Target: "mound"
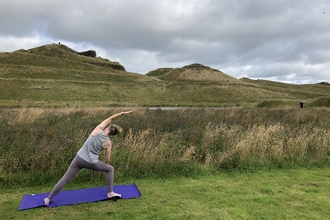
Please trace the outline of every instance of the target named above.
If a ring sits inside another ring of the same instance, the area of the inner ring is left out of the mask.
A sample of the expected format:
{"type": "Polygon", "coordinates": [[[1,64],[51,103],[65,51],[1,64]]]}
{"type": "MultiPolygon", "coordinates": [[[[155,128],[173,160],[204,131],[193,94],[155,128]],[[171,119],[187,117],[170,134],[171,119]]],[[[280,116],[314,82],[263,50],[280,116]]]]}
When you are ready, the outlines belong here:
{"type": "Polygon", "coordinates": [[[300,104],[295,101],[289,100],[267,100],[258,104],[257,107],[264,108],[279,108],[292,107],[296,107],[300,104]]]}
{"type": "Polygon", "coordinates": [[[63,58],[73,58],[77,56],[77,52],[70,48],[62,44],[48,44],[42,46],[30,49],[29,49],[25,52],[31,53],[48,56],[52,57],[63,58]]]}
{"type": "Polygon", "coordinates": [[[255,80],[245,77],[243,77],[238,80],[249,83],[254,82],[255,82],[255,80]]]}
{"type": "Polygon", "coordinates": [[[173,70],[173,68],[160,68],[155,70],[154,70],[147,73],[146,75],[149,76],[154,77],[158,77],[162,76],[167,73],[173,70]]]}
{"type": "Polygon", "coordinates": [[[321,85],[330,86],[330,83],[326,82],[322,82],[318,83],[315,83],[321,85]]]}
{"type": "Polygon", "coordinates": [[[175,81],[196,82],[223,82],[231,84],[243,84],[239,80],[224,73],[218,70],[199,64],[193,64],[178,68],[164,68],[149,72],[147,75],[157,77],[160,79],[168,81],[175,81]]]}
{"type": "Polygon", "coordinates": [[[62,44],[49,44],[26,50],[21,49],[14,52],[14,53],[19,54],[23,54],[27,55],[29,54],[33,55],[44,56],[52,58],[57,58],[64,59],[72,61],[76,61],[90,64],[109,68],[117,70],[125,71],[125,69],[122,65],[117,62],[112,62],[106,59],[104,59],[100,57],[96,58],[96,52],[92,50],[90,50],[82,52],[78,52],[62,44]]]}
{"type": "Polygon", "coordinates": [[[319,98],[309,104],[312,107],[330,107],[330,97],[323,97],[319,98]]]}

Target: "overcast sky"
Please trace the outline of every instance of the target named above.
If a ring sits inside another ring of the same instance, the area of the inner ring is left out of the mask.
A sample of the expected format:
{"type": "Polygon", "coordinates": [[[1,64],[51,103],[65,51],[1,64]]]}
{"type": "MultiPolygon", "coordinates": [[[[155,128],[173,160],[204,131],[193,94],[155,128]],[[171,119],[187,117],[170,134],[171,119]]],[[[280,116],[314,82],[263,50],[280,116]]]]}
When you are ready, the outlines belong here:
{"type": "Polygon", "coordinates": [[[91,49],[95,50],[98,56],[121,63],[127,71],[137,73],[144,74],[152,70],[165,67],[181,67],[194,63],[199,63],[224,72],[236,78],[244,77],[292,83],[313,83],[325,81],[330,83],[330,0],[0,0],[0,52],[10,52],[20,49],[28,49],[47,44],[60,42],[79,52],[91,49]]]}

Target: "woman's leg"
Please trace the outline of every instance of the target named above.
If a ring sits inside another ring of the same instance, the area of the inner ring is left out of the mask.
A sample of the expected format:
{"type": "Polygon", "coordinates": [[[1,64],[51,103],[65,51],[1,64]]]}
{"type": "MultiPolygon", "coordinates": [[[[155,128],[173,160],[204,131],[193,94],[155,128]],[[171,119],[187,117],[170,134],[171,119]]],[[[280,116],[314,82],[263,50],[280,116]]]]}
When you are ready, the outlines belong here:
{"type": "Polygon", "coordinates": [[[74,158],[65,174],[63,176],[54,187],[53,189],[47,198],[44,199],[45,205],[47,205],[49,204],[51,199],[58,194],[65,185],[80,171],[81,167],[82,160],[79,156],[75,155],[77,156],[74,158]]]}
{"type": "Polygon", "coordinates": [[[93,170],[98,171],[106,172],[106,181],[108,192],[108,198],[119,196],[121,196],[122,195],[113,192],[113,188],[114,172],[114,168],[110,165],[100,161],[99,161],[95,164],[87,164],[85,168],[93,170]]]}

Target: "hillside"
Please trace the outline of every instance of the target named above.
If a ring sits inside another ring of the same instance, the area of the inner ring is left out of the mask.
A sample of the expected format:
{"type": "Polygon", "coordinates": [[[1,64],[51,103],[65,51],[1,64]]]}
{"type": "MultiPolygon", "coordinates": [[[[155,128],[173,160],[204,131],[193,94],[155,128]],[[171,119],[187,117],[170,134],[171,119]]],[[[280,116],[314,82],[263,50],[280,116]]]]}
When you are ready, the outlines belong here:
{"type": "Polygon", "coordinates": [[[205,66],[201,64],[193,64],[178,68],[161,68],[150,72],[145,75],[152,76],[162,80],[170,81],[187,82],[213,82],[229,84],[241,84],[242,82],[233,77],[230,76],[218,70],[205,66]]]}
{"type": "Polygon", "coordinates": [[[97,53],[93,50],[78,52],[62,44],[49,44],[42,46],[25,50],[23,49],[10,53],[6,52],[0,53],[0,107],[22,107],[39,106],[44,107],[55,106],[59,107],[66,106],[84,107],[89,106],[199,106],[203,107],[210,106],[223,107],[227,106],[262,107],[297,107],[300,101],[305,102],[307,106],[325,106],[330,93],[330,86],[326,83],[311,85],[293,85],[263,80],[237,79],[218,70],[199,64],[193,64],[178,68],[161,68],[151,71],[145,75],[128,72],[120,63],[97,57],[97,53]]]}
{"type": "Polygon", "coordinates": [[[117,62],[113,62],[99,57],[94,57],[83,55],[82,54],[87,52],[77,52],[62,44],[49,44],[27,50],[22,49],[11,53],[5,52],[0,54],[0,69],[1,67],[0,77],[4,79],[41,79],[64,80],[77,80],[81,81],[100,80],[104,80],[103,78],[110,78],[114,81],[126,81],[130,82],[149,80],[141,75],[126,72],[124,67],[117,62]]]}
{"type": "MultiPolygon", "coordinates": [[[[86,64],[90,64],[98,66],[102,66],[114,69],[115,70],[120,70],[125,71],[125,69],[122,65],[117,62],[112,62],[106,59],[102,59],[101,57],[96,58],[96,52],[92,50],[80,52],[75,51],[68,47],[62,44],[50,44],[27,50],[22,49],[10,54],[12,55],[16,55],[16,57],[20,55],[22,56],[26,55],[29,57],[35,55],[41,57],[49,57],[53,59],[59,58],[62,59],[66,59],[72,61],[80,62],[86,64]]],[[[8,58],[11,59],[11,57],[8,58]]],[[[33,62],[31,63],[37,63],[33,62]]]]}
{"type": "Polygon", "coordinates": [[[330,104],[327,105],[319,100],[326,100],[330,99],[330,92],[329,88],[328,83],[306,84],[290,84],[284,83],[265,80],[254,80],[246,78],[239,79],[244,82],[259,88],[274,92],[280,92],[288,95],[292,98],[280,99],[271,99],[263,101],[256,106],[261,107],[290,107],[297,106],[297,102],[305,102],[306,106],[313,107],[330,107],[330,104]]]}

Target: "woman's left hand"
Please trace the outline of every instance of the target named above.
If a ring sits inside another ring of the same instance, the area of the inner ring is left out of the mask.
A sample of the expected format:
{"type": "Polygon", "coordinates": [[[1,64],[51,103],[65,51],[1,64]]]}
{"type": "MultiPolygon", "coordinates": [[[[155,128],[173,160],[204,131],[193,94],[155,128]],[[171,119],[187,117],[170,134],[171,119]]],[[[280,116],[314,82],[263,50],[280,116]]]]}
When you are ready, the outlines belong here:
{"type": "Polygon", "coordinates": [[[131,110],[131,111],[123,112],[121,112],[122,115],[127,114],[129,114],[135,111],[131,110]]]}

